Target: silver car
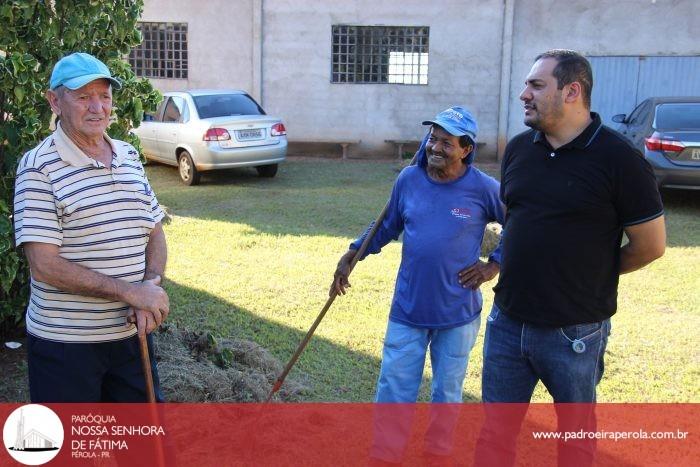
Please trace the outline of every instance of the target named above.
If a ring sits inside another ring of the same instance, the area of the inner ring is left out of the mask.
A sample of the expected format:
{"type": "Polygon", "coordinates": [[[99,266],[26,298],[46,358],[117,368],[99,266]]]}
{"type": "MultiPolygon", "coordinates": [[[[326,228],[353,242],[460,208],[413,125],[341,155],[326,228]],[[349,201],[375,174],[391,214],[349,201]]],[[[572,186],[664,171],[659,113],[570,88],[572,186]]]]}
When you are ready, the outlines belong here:
{"type": "Polygon", "coordinates": [[[155,113],[145,115],[142,124],[132,131],[140,138],[144,155],[147,159],[166,164],[178,166],[181,179],[186,185],[196,185],[199,181],[201,172],[213,170],[241,167],[255,167],[260,177],[272,177],[276,175],[279,163],[285,160],[287,149],[286,128],[279,118],[268,116],[252,97],[240,90],[191,90],[184,92],[167,92],[155,113]]]}

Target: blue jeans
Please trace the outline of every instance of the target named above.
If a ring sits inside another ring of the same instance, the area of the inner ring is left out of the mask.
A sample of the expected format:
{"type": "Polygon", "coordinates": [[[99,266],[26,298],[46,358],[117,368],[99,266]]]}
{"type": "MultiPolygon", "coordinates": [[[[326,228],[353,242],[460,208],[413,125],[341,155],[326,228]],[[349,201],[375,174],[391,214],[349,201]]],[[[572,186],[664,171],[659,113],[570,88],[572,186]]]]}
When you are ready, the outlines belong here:
{"type": "MultiPolygon", "coordinates": [[[[487,320],[483,355],[482,400],[488,403],[504,403],[508,402],[529,403],[537,382],[541,380],[556,403],[589,403],[576,405],[562,404],[557,406],[560,429],[591,428],[596,425],[591,403],[596,402],[596,387],[602,377],[604,366],[604,355],[610,330],[609,319],[600,322],[581,324],[557,328],[532,325],[511,318],[501,312],[495,304],[487,320]]],[[[500,465],[512,465],[515,458],[515,441],[528,405],[513,406],[505,421],[503,410],[494,408],[489,418],[489,407],[486,403],[486,418],[477,447],[477,465],[485,465],[495,461],[500,465]]],[[[560,464],[567,458],[569,464],[586,465],[592,461],[596,443],[585,442],[577,444],[571,443],[559,445],[560,464]]]]}
{"type": "Polygon", "coordinates": [[[466,372],[469,354],[474,345],[480,325],[480,318],[473,321],[458,327],[446,329],[433,329],[417,328],[398,323],[390,320],[386,331],[381,368],[377,388],[375,403],[411,403],[416,402],[422,378],[427,350],[429,345],[433,372],[431,402],[441,402],[462,403],[462,387],[466,372]]]}
{"type": "Polygon", "coordinates": [[[469,354],[474,345],[480,325],[480,317],[473,321],[455,328],[434,330],[408,326],[397,322],[389,321],[385,338],[381,370],[377,386],[373,445],[370,453],[372,457],[391,462],[400,462],[410,435],[414,409],[423,375],[426,353],[429,346],[433,373],[431,399],[433,403],[453,403],[436,405],[431,408],[429,425],[425,437],[425,453],[444,456],[451,453],[453,436],[459,412],[458,403],[462,403],[462,388],[466,372],[469,354]]]}

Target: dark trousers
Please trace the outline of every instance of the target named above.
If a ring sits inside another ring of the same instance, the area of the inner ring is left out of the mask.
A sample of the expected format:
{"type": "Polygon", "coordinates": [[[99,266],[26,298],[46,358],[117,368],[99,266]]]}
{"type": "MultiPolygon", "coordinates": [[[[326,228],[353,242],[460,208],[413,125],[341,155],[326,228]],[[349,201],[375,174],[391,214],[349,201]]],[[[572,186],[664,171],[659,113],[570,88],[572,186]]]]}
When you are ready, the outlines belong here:
{"type": "MultiPolygon", "coordinates": [[[[82,403],[91,402],[147,402],[145,381],[141,361],[138,336],[118,341],[101,343],[64,343],[51,341],[27,335],[28,368],[31,403],[48,402],[82,403]]],[[[153,349],[152,339],[149,334],[148,343],[156,400],[163,402],[153,349]]]]}

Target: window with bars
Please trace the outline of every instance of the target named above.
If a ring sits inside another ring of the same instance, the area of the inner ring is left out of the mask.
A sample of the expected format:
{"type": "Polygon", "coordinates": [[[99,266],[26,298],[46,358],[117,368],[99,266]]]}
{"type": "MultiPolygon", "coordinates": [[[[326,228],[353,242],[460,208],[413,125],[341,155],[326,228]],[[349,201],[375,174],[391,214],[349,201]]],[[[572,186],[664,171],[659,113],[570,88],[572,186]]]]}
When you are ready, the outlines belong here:
{"type": "Polygon", "coordinates": [[[140,77],[159,78],[179,78],[186,79],[188,74],[187,27],[187,23],[139,22],[137,26],[142,35],[142,41],[140,45],[132,49],[129,58],[129,62],[135,74],[140,77]]]}
{"type": "Polygon", "coordinates": [[[385,83],[423,85],[428,83],[429,27],[370,26],[332,25],[332,62],[331,83],[385,83]]]}

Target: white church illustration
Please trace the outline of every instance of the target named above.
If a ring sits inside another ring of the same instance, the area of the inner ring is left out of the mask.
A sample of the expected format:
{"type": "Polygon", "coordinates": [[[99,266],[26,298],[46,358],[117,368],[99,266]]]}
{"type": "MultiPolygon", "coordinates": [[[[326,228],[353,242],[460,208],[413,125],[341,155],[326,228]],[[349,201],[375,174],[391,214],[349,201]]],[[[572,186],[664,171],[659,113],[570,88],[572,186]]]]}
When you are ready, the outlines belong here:
{"type": "Polygon", "coordinates": [[[24,414],[21,409],[17,427],[17,432],[15,442],[12,449],[16,451],[45,451],[58,449],[56,442],[35,429],[32,429],[25,433],[24,418],[24,414]]]}

